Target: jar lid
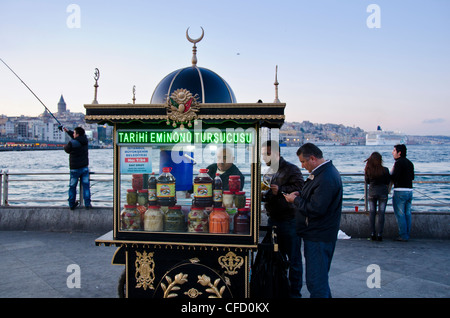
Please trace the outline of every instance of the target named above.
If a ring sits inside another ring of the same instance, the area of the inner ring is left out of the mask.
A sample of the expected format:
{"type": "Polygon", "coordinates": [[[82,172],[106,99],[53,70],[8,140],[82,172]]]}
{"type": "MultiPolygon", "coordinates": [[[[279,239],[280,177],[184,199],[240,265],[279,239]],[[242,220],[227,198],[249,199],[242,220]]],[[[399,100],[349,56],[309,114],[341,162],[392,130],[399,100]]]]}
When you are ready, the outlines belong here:
{"type": "Polygon", "coordinates": [[[135,209],[136,207],[136,205],[124,205],[124,208],[127,209],[135,209]]]}
{"type": "Polygon", "coordinates": [[[191,206],[191,210],[204,210],[204,208],[202,207],[191,206]]]}
{"type": "Polygon", "coordinates": [[[160,209],[160,206],[148,206],[148,209],[160,209]]]}
{"type": "Polygon", "coordinates": [[[238,191],[234,193],[237,195],[245,195],[245,192],[241,191],[238,191]]]}
{"type": "Polygon", "coordinates": [[[128,189],[127,192],[131,193],[132,192],[136,192],[136,190],[132,189],[128,189]]]}
{"type": "Polygon", "coordinates": [[[247,212],[251,210],[248,208],[238,208],[238,212],[247,212]]]}
{"type": "Polygon", "coordinates": [[[199,172],[202,173],[206,173],[210,170],[208,169],[199,169],[199,172]]]}
{"type": "Polygon", "coordinates": [[[143,175],[141,174],[132,174],[132,177],[135,178],[143,178],[143,175]]]}
{"type": "Polygon", "coordinates": [[[213,208],[213,211],[224,211],[227,209],[224,207],[217,207],[213,208]]]}
{"type": "Polygon", "coordinates": [[[172,209],[181,209],[181,206],[180,205],[176,205],[174,206],[169,206],[169,210],[172,209]]]}
{"type": "Polygon", "coordinates": [[[230,174],[229,179],[240,179],[240,176],[238,175],[231,175],[230,174]]]}
{"type": "Polygon", "coordinates": [[[146,193],[149,191],[146,189],[141,189],[143,190],[138,190],[139,193],[146,193]]]}
{"type": "Polygon", "coordinates": [[[228,194],[229,195],[235,193],[231,191],[223,191],[223,194],[228,194]]]}
{"type": "Polygon", "coordinates": [[[164,173],[167,173],[171,172],[172,168],[173,167],[163,167],[162,170],[164,173]]]}

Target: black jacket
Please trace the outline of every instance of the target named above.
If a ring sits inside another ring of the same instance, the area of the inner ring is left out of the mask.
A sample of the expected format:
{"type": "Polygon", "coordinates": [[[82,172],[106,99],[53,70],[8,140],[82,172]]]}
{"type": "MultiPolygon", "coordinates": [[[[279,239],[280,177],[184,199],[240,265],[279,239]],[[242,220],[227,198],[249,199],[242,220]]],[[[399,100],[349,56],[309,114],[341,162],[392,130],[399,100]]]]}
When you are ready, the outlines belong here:
{"type": "Polygon", "coordinates": [[[394,188],[413,188],[412,182],[414,179],[414,165],[410,160],[405,157],[401,157],[395,160],[395,161],[391,178],[394,186],[394,188]]]}
{"type": "Polygon", "coordinates": [[[294,203],[298,210],[296,214],[297,222],[297,233],[303,238],[311,241],[330,242],[336,240],[339,228],[342,209],[342,205],[343,189],[340,174],[330,161],[317,168],[306,180],[300,196],[295,199],[294,203]]]}
{"type": "Polygon", "coordinates": [[[391,179],[391,177],[388,168],[384,167],[383,168],[383,173],[381,176],[374,178],[370,178],[366,173],[365,176],[365,180],[369,185],[369,197],[379,196],[382,197],[387,197],[389,192],[388,187],[390,183],[391,179]]]}
{"type": "Polygon", "coordinates": [[[295,209],[294,204],[287,202],[282,192],[289,193],[302,190],[304,182],[302,174],[298,166],[288,162],[282,157],[280,157],[278,170],[272,175],[271,184],[275,184],[279,186],[278,195],[274,195],[270,189],[263,193],[262,200],[265,204],[265,208],[270,218],[276,221],[280,221],[292,219],[295,217],[295,209]]]}
{"type": "Polygon", "coordinates": [[[64,146],[65,153],[69,153],[69,165],[70,169],[78,169],[86,167],[89,165],[88,154],[88,140],[86,136],[87,135],[79,136],[75,139],[73,139],[73,131],[69,131],[67,132],[72,139],[64,146]]]}

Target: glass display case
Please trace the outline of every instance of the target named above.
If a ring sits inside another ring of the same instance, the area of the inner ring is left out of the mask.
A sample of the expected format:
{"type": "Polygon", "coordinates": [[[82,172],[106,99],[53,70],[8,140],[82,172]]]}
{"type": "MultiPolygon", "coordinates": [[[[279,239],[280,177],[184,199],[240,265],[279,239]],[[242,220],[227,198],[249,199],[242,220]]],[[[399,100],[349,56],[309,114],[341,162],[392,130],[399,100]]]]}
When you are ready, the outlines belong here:
{"type": "Polygon", "coordinates": [[[257,244],[259,212],[258,182],[253,180],[259,180],[258,153],[258,133],[256,125],[208,125],[198,122],[191,128],[176,128],[168,129],[166,125],[117,125],[115,131],[115,155],[117,167],[115,171],[116,192],[114,218],[114,235],[115,239],[164,242],[180,242],[255,246],[257,244]]]}

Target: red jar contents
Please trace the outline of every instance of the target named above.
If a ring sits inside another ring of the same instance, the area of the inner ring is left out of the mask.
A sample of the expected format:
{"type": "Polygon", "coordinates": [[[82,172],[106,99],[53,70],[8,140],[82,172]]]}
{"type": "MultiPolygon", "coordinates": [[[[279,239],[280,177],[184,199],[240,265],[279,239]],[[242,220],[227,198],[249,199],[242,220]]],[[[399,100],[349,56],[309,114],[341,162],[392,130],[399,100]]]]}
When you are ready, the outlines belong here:
{"type": "Polygon", "coordinates": [[[223,233],[221,234],[229,233],[229,218],[228,214],[225,209],[226,208],[214,208],[213,211],[209,216],[209,232],[212,233],[223,233]]]}
{"type": "Polygon", "coordinates": [[[135,191],[142,190],[143,188],[143,175],[141,174],[133,174],[132,177],[132,187],[135,191]]]}
{"type": "Polygon", "coordinates": [[[199,175],[194,178],[193,190],[194,200],[193,205],[200,207],[208,207],[213,205],[213,180],[207,173],[209,169],[199,169],[199,175]]]}
{"type": "Polygon", "coordinates": [[[234,217],[234,233],[239,234],[249,234],[250,232],[250,220],[249,215],[248,215],[250,210],[247,208],[240,208],[239,210],[238,208],[238,212],[234,217]]]}
{"type": "Polygon", "coordinates": [[[233,175],[229,176],[229,191],[234,192],[236,192],[240,191],[241,186],[241,182],[240,177],[239,175],[233,175]]]}

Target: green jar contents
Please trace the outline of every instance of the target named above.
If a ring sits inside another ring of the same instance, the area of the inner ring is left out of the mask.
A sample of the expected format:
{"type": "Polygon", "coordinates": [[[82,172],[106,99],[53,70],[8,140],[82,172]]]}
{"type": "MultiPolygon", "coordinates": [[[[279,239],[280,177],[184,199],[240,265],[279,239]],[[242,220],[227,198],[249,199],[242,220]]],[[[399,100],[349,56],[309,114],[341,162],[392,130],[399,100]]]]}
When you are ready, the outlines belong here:
{"type": "Polygon", "coordinates": [[[188,232],[201,232],[203,233],[208,232],[208,216],[204,209],[200,207],[196,207],[192,206],[190,211],[188,215],[188,232]]]}
{"type": "Polygon", "coordinates": [[[199,174],[194,179],[193,186],[193,190],[194,200],[193,205],[200,207],[209,207],[213,205],[213,181],[211,177],[207,173],[209,169],[199,169],[199,174]]]}
{"type": "Polygon", "coordinates": [[[127,195],[126,197],[127,201],[127,205],[136,205],[137,201],[137,192],[133,189],[128,189],[127,191],[127,195]]]}
{"type": "Polygon", "coordinates": [[[149,206],[147,210],[144,215],[144,230],[147,231],[163,231],[164,227],[164,215],[161,211],[159,206],[149,206]]]}
{"type": "Polygon", "coordinates": [[[168,212],[165,214],[164,219],[164,230],[167,232],[184,232],[186,231],[185,224],[185,217],[181,209],[181,206],[175,205],[176,206],[169,207],[168,212]]]}
{"type": "Polygon", "coordinates": [[[142,190],[138,190],[137,197],[137,202],[139,205],[140,206],[147,206],[148,204],[148,190],[144,189],[142,190]]]}
{"type": "Polygon", "coordinates": [[[158,177],[156,187],[157,201],[159,206],[172,206],[176,204],[176,199],[175,194],[176,196],[175,185],[176,181],[174,176],[170,173],[172,169],[171,167],[163,167],[163,173],[158,177]]]}
{"type": "Polygon", "coordinates": [[[239,191],[237,192],[235,192],[234,203],[236,208],[241,209],[239,208],[244,208],[246,204],[245,192],[239,191]]]}
{"type": "Polygon", "coordinates": [[[121,229],[124,230],[129,231],[133,231],[140,230],[141,226],[141,219],[140,215],[137,211],[136,209],[136,205],[125,205],[124,208],[121,213],[121,229]]]}

